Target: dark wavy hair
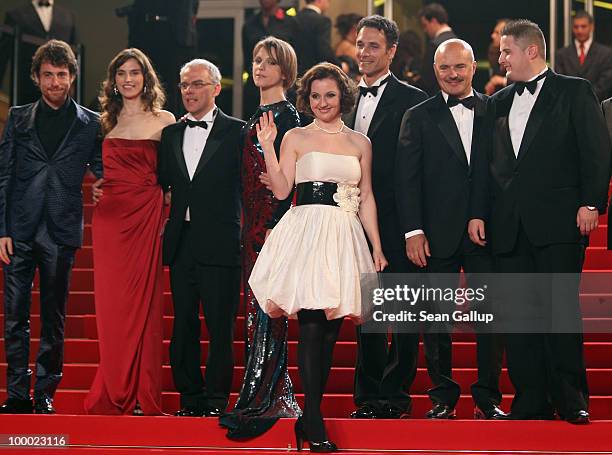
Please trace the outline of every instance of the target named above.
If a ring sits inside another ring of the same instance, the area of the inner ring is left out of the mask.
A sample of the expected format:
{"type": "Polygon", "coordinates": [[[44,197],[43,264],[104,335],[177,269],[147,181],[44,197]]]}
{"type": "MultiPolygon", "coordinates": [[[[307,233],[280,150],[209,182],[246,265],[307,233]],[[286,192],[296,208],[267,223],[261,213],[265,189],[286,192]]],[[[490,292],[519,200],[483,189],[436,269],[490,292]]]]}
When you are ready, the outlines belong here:
{"type": "Polygon", "coordinates": [[[78,62],[72,49],[68,43],[58,40],[50,40],[37,49],[32,59],[31,72],[31,78],[36,84],[36,79],[39,75],[40,69],[43,63],[49,63],[57,67],[67,67],[71,76],[76,76],[78,69],[78,62]]]}
{"type": "Polygon", "coordinates": [[[141,50],[134,48],[129,48],[121,51],[111,60],[107,70],[107,78],[103,81],[101,91],[98,99],[101,106],[101,117],[102,131],[104,135],[108,134],[116,125],[118,116],[123,106],[123,100],[121,95],[115,92],[115,80],[118,69],[128,60],[133,59],[137,61],[141,68],[144,79],[144,86],[141,95],[141,99],[144,111],[150,111],[157,114],[162,108],[166,100],[166,96],[158,77],[148,57],[141,50]]]}
{"type": "Polygon", "coordinates": [[[310,104],[311,85],[315,80],[330,79],[334,80],[337,84],[340,92],[341,100],[340,104],[341,114],[348,114],[354,107],[356,98],[357,86],[338,66],[325,62],[314,66],[306,72],[302,78],[298,80],[297,87],[297,101],[296,106],[299,112],[314,117],[310,104]]]}

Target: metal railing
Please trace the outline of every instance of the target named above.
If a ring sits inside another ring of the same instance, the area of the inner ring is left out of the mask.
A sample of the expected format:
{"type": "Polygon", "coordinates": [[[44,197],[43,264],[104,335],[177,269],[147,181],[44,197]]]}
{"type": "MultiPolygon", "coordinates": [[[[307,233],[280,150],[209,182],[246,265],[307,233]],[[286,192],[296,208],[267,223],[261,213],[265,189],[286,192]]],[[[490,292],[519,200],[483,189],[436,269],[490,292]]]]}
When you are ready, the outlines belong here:
{"type": "MultiPolygon", "coordinates": [[[[20,104],[19,95],[20,85],[19,74],[20,71],[19,64],[22,51],[21,44],[30,44],[36,46],[44,45],[48,40],[40,37],[28,34],[22,33],[19,26],[0,25],[1,40],[11,39],[10,74],[10,86],[9,95],[10,105],[13,106],[20,104]]],[[[84,46],[80,44],[71,45],[77,59],[79,69],[77,73],[74,85],[75,99],[80,105],[83,99],[84,89],[82,71],[84,67],[84,46]]]]}

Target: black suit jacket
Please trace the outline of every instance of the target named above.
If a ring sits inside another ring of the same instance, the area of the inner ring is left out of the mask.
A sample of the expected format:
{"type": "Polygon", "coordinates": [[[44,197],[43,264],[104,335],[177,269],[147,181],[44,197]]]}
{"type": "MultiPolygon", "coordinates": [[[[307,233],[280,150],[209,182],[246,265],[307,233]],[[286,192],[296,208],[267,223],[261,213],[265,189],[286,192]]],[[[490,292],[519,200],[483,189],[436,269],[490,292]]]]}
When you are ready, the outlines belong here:
{"type": "MultiPolygon", "coordinates": [[[[397,142],[402,118],[407,110],[425,100],[428,96],[422,91],[399,80],[392,74],[375,111],[367,133],[372,143],[373,160],[372,165],[372,180],[373,192],[376,202],[380,233],[383,251],[405,249],[404,235],[400,227],[397,211],[395,186],[393,180],[396,157],[397,142]]],[[[360,101],[359,96],[354,110],[345,117],[345,124],[354,129],[356,112],[360,101]]]]}
{"type": "Polygon", "coordinates": [[[200,263],[208,265],[229,266],[239,266],[240,252],[240,216],[241,212],[240,195],[240,131],[245,122],[226,115],[219,109],[193,178],[190,181],[183,153],[183,140],[186,122],[179,122],[163,129],[159,153],[158,170],[159,181],[164,191],[171,190],[172,199],[169,219],[165,227],[163,243],[163,262],[168,265],[172,263],[179,245],[187,207],[189,207],[191,227],[198,235],[198,242],[192,246],[193,253],[200,263]]]}
{"type": "Polygon", "coordinates": [[[582,66],[579,62],[578,53],[574,43],[557,51],[556,58],[555,71],[560,74],[585,78],[591,82],[599,100],[603,100],[612,95],[612,51],[609,47],[593,41],[582,66]]]}
{"type": "MultiPolygon", "coordinates": [[[[602,108],[611,142],[612,142],[612,98],[608,98],[601,103],[602,108]]],[[[608,213],[607,246],[609,250],[612,250],[612,228],[609,226],[612,221],[612,216],[610,215],[612,212],[612,198],[610,204],[608,208],[608,213]]]]}
{"type": "Polygon", "coordinates": [[[596,206],[602,214],[606,211],[611,158],[610,142],[600,107],[590,83],[583,79],[559,75],[549,70],[529,118],[517,158],[514,153],[509,130],[509,115],[515,95],[514,83],[491,97],[494,108],[494,136],[490,159],[490,186],[493,199],[490,223],[493,253],[498,254],[510,252],[514,248],[520,223],[531,243],[537,246],[580,241],[580,232],[576,225],[577,210],[582,206],[596,206]]]}
{"type": "Polygon", "coordinates": [[[88,165],[97,178],[102,176],[100,124],[98,115],[75,103],[76,117],[64,140],[50,159],[36,133],[35,120],[40,101],[32,104],[12,108],[0,144],[0,235],[23,241],[32,240],[40,223],[45,222],[51,237],[56,243],[80,248],[82,243],[83,205],[81,184],[88,165]]]}
{"type": "MultiPolygon", "coordinates": [[[[474,218],[486,219],[487,209],[486,187],[474,188],[472,178],[476,172],[487,173],[486,153],[491,144],[490,137],[492,117],[487,115],[487,97],[474,91],[476,99],[469,165],[460,135],[449,108],[440,93],[406,112],[400,130],[395,181],[397,192],[398,211],[404,233],[419,229],[423,230],[429,242],[432,256],[439,258],[450,258],[457,250],[464,237],[468,221],[474,218]]],[[[477,182],[485,183],[486,179],[480,178],[477,182]]]]}
{"type": "Polygon", "coordinates": [[[185,47],[192,48],[197,46],[197,30],[195,20],[199,5],[199,0],[159,0],[155,1],[147,0],[135,0],[129,16],[129,41],[130,45],[139,45],[150,30],[147,26],[146,15],[157,15],[166,17],[170,26],[169,38],[174,40],[174,44],[185,47]]]}
{"type": "MultiPolygon", "coordinates": [[[[5,24],[11,26],[19,26],[21,33],[35,36],[44,40],[57,39],[64,41],[72,45],[77,43],[76,16],[72,11],[59,5],[54,4],[51,26],[48,33],[44,28],[42,23],[33,5],[29,1],[28,4],[6,12],[5,24]]],[[[30,78],[30,70],[33,56],[38,46],[33,44],[23,43],[20,48],[20,58],[18,63],[19,73],[19,86],[18,103],[23,104],[31,102],[39,96],[39,91],[34,86],[30,78]]],[[[3,79],[12,51],[12,39],[5,35],[0,42],[0,79],[3,79]]]]}
{"type": "Polygon", "coordinates": [[[433,39],[428,41],[426,45],[426,49],[424,54],[420,80],[418,86],[431,96],[440,91],[434,71],[433,66],[435,52],[439,45],[450,39],[457,38],[456,34],[451,30],[442,33],[433,39]]]}
{"type": "Polygon", "coordinates": [[[296,16],[297,26],[297,32],[295,40],[296,50],[298,57],[299,74],[303,74],[314,65],[326,61],[332,63],[339,64],[331,47],[331,28],[332,24],[331,19],[309,8],[304,8],[298,12],[296,16]]]}

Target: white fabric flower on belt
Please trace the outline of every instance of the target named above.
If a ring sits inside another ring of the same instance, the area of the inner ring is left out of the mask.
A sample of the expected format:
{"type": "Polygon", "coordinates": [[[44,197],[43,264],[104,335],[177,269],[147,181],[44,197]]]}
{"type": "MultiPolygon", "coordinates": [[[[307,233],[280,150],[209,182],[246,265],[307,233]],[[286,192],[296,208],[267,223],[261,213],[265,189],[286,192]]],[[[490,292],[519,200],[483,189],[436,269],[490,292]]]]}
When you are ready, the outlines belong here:
{"type": "Polygon", "coordinates": [[[359,208],[360,200],[359,193],[360,195],[360,190],[357,186],[349,184],[341,183],[337,183],[337,191],[333,195],[333,199],[343,211],[355,213],[358,212],[359,208]]]}

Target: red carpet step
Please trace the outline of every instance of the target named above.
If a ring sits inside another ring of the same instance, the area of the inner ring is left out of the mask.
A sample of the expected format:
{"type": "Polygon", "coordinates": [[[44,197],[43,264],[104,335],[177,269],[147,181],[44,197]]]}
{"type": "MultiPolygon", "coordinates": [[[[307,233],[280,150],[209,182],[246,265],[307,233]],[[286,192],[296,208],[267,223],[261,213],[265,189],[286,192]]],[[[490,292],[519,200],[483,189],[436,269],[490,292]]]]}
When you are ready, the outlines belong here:
{"type": "MultiPolygon", "coordinates": [[[[570,453],[609,452],[612,421],[602,421],[583,426],[575,426],[559,421],[544,422],[464,421],[392,420],[358,421],[347,419],[330,419],[327,424],[330,439],[334,440],[340,448],[361,453],[381,453],[385,451],[408,450],[419,453],[460,450],[466,453],[493,451],[498,452],[536,451],[560,454],[570,453]]],[[[81,448],[91,447],[100,449],[109,448],[128,449],[133,448],[198,450],[202,453],[220,453],[224,449],[242,449],[241,453],[255,454],[263,449],[287,452],[296,450],[293,436],[293,419],[282,419],[268,432],[259,438],[242,442],[228,440],[223,429],[218,426],[216,418],[143,417],[85,416],[57,416],[0,416],[0,427],[5,434],[43,433],[68,435],[70,447],[81,448]]]]}

